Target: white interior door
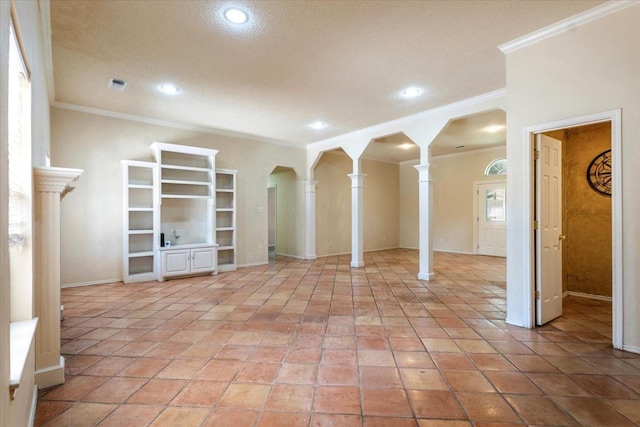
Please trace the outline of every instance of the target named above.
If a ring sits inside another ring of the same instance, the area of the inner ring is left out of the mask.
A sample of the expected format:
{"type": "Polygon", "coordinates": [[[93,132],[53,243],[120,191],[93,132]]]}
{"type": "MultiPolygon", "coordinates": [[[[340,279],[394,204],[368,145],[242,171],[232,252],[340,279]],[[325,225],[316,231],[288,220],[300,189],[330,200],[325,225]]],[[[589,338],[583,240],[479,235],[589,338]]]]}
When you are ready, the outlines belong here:
{"type": "Polygon", "coordinates": [[[561,141],[549,137],[538,133],[536,137],[536,148],[540,156],[536,161],[536,216],[538,223],[536,234],[536,324],[542,325],[562,315],[562,242],[564,238],[562,234],[562,151],[561,141]]]}
{"type": "Polygon", "coordinates": [[[506,257],[506,182],[488,183],[477,184],[477,189],[476,194],[478,198],[478,210],[477,214],[478,230],[478,254],[483,255],[506,257]]]}

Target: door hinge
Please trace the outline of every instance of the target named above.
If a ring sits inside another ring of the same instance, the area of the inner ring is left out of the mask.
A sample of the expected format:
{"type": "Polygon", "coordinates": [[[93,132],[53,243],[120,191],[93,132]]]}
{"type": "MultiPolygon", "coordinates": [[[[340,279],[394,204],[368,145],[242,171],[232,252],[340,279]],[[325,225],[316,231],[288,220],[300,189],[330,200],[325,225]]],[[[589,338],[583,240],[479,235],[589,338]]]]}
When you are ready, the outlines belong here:
{"type": "Polygon", "coordinates": [[[536,230],[539,229],[540,224],[538,220],[534,220],[533,226],[535,231],[536,230]]]}
{"type": "Polygon", "coordinates": [[[540,151],[536,149],[534,149],[534,160],[538,160],[540,157],[540,151]]]}
{"type": "Polygon", "coordinates": [[[477,217],[477,222],[479,222],[479,217],[477,217]]]}
{"type": "Polygon", "coordinates": [[[536,290],[534,293],[535,300],[536,299],[540,299],[540,291],[536,290]]]}

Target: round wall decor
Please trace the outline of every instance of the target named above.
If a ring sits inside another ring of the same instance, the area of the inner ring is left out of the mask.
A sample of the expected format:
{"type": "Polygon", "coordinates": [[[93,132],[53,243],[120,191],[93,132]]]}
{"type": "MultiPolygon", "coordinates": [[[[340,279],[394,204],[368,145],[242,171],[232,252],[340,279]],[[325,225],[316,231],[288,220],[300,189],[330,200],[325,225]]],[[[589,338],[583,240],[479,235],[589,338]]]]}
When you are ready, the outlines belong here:
{"type": "Polygon", "coordinates": [[[611,164],[611,151],[610,149],[603,152],[594,158],[589,165],[586,172],[587,180],[592,188],[597,192],[605,196],[611,196],[612,187],[611,164]]]}

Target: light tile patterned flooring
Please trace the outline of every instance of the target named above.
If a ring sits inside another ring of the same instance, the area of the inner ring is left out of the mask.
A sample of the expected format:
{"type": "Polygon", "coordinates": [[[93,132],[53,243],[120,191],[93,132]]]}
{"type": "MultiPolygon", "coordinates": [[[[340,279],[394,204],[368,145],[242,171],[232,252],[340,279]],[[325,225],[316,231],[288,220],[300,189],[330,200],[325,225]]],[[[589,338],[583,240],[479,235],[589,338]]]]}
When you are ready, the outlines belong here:
{"type": "Polygon", "coordinates": [[[62,290],[66,318],[62,323],[62,350],[67,360],[65,384],[39,393],[36,425],[59,426],[313,426],[368,427],[530,425],[600,425],[623,426],[640,424],[640,356],[611,349],[611,303],[571,297],[564,300],[564,315],[545,327],[529,330],[505,325],[505,259],[435,253],[435,281],[417,281],[417,251],[393,250],[365,254],[366,269],[349,269],[349,257],[328,257],[309,262],[280,257],[273,264],[218,275],[130,285],[114,284],[62,290]]]}

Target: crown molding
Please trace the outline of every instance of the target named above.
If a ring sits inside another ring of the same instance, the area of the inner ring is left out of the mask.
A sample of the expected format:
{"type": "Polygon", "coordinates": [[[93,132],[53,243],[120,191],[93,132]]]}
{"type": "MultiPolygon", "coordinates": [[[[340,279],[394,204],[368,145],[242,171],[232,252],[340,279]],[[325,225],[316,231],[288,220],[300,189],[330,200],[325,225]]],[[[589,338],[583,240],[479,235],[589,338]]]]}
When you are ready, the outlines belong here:
{"type": "Polygon", "coordinates": [[[640,4],[639,0],[619,0],[617,1],[608,1],[598,6],[535,31],[529,34],[498,46],[503,53],[507,54],[528,46],[535,44],[543,40],[572,30],[577,27],[596,20],[629,7],[640,4]]]}
{"type": "Polygon", "coordinates": [[[59,102],[54,102],[51,106],[57,108],[73,111],[126,120],[147,124],[172,128],[189,131],[228,137],[249,141],[269,144],[305,150],[305,146],[292,143],[243,133],[239,132],[229,131],[203,126],[193,125],[156,119],[124,113],[67,103],[59,102]]]}
{"type": "Polygon", "coordinates": [[[494,146],[476,149],[466,150],[466,151],[450,153],[438,155],[431,155],[430,158],[433,159],[439,159],[452,157],[456,157],[466,155],[472,155],[479,154],[487,152],[496,151],[502,151],[506,150],[506,143],[504,144],[494,146]]]}

